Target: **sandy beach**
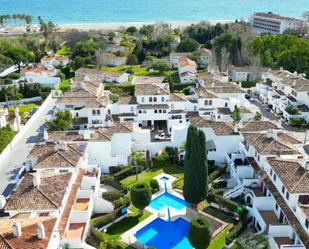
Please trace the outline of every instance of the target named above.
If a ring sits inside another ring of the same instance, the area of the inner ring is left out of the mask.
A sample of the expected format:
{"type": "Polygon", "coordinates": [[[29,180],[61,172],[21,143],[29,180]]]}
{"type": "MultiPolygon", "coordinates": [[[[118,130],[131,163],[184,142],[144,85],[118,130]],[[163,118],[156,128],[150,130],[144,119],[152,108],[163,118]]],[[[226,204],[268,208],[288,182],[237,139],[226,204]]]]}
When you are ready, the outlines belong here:
{"type": "MultiPolygon", "coordinates": [[[[176,22],[167,21],[165,22],[139,22],[117,23],[91,23],[69,24],[59,24],[58,26],[61,32],[63,32],[67,31],[71,29],[75,29],[83,31],[94,30],[122,30],[128,27],[133,26],[137,27],[138,28],[142,27],[144,25],[148,25],[160,23],[167,23],[173,28],[184,28],[191,25],[191,24],[195,24],[201,22],[202,20],[198,21],[186,21],[180,22],[182,21],[176,22]]],[[[214,20],[210,21],[206,20],[208,22],[213,25],[217,23],[227,23],[234,22],[234,20],[214,20]]]]}

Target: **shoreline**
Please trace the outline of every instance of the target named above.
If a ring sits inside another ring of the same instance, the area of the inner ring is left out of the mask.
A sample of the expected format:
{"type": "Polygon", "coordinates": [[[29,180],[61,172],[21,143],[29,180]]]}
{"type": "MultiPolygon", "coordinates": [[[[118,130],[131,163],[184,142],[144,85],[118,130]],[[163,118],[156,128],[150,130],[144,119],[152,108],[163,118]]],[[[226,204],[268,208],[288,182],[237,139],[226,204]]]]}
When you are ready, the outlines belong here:
{"type": "Polygon", "coordinates": [[[199,20],[197,21],[159,21],[131,22],[125,22],[103,23],[83,23],[61,24],[57,24],[58,27],[60,32],[64,32],[69,30],[76,29],[81,31],[98,30],[122,30],[131,26],[134,26],[138,28],[142,27],[144,25],[150,25],[154,24],[165,23],[169,24],[172,28],[184,28],[189,26],[192,24],[196,24],[203,21],[208,22],[213,25],[220,23],[224,24],[233,22],[236,20],[199,20]]]}

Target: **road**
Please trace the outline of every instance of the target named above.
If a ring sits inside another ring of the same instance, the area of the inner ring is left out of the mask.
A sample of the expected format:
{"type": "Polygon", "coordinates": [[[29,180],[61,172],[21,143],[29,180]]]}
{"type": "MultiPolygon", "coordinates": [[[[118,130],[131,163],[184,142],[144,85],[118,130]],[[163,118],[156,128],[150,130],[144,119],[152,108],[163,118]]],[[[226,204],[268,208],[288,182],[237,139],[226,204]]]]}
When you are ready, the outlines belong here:
{"type": "Polygon", "coordinates": [[[15,177],[23,163],[24,163],[29,153],[35,144],[39,141],[42,130],[43,131],[46,120],[50,119],[53,112],[52,110],[55,105],[56,99],[52,99],[48,104],[49,105],[44,106],[43,114],[35,117],[37,119],[33,123],[27,130],[24,134],[24,136],[20,139],[18,144],[14,147],[7,157],[0,163],[0,193],[5,196],[7,196],[11,193],[15,186],[15,177]]]}

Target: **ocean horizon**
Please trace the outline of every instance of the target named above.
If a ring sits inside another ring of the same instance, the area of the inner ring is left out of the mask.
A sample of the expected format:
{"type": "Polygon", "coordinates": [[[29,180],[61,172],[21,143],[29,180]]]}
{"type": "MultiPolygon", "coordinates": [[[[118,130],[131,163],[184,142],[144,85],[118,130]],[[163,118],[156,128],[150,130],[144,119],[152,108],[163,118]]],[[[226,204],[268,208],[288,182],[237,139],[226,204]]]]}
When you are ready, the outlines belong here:
{"type": "Polygon", "coordinates": [[[87,24],[110,23],[135,23],[148,22],[194,22],[204,20],[209,20],[213,21],[242,19],[247,20],[255,12],[266,12],[271,11],[277,14],[300,18],[305,11],[309,11],[309,0],[180,0],[132,0],[128,1],[122,0],[115,1],[107,0],[51,0],[47,1],[37,0],[0,0],[0,14],[12,14],[21,13],[33,16],[34,24],[37,20],[37,17],[40,16],[49,21],[50,20],[58,24],[87,24]]]}

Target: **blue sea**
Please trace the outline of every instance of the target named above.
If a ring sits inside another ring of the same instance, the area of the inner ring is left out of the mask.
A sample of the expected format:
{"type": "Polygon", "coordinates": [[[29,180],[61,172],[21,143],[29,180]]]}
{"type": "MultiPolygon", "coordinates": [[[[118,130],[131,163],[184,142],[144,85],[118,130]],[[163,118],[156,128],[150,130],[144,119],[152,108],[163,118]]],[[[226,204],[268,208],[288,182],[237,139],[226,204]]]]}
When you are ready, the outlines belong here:
{"type": "Polygon", "coordinates": [[[247,20],[253,12],[264,11],[271,11],[283,15],[296,17],[300,17],[304,11],[309,11],[309,0],[0,0],[0,14],[9,14],[18,13],[31,14],[36,21],[37,16],[41,16],[46,20],[50,20],[59,24],[70,24],[74,23],[78,24],[89,23],[148,22],[167,21],[165,22],[212,20],[228,20],[243,19],[247,20]]]}

